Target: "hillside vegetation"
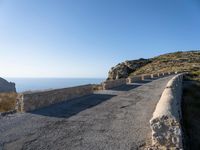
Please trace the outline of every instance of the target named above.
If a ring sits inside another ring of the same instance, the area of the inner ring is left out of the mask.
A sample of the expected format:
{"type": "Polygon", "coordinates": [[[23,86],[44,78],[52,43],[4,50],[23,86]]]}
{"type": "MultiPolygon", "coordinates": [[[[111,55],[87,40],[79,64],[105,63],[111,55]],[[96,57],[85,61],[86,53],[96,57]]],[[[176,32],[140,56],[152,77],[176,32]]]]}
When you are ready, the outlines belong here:
{"type": "Polygon", "coordinates": [[[152,62],[140,68],[134,72],[129,75],[132,75],[146,74],[153,73],[165,72],[176,71],[181,71],[179,72],[186,71],[196,71],[200,70],[200,51],[191,51],[189,52],[179,52],[171,53],[159,56],[151,59],[152,61],[152,62]]]}
{"type": "Polygon", "coordinates": [[[183,86],[182,105],[183,126],[186,145],[185,149],[188,150],[199,150],[200,148],[200,128],[199,123],[200,125],[200,91],[200,72],[195,72],[197,73],[191,73],[185,76],[184,79],[183,86]]]}
{"type": "Polygon", "coordinates": [[[194,71],[198,72],[200,69],[200,52],[199,50],[197,51],[189,51],[185,52],[177,51],[179,52],[170,53],[162,55],[152,58],[148,59],[141,59],[137,60],[126,61],[117,65],[110,70],[109,72],[108,79],[110,79],[114,80],[120,78],[125,78],[129,76],[131,76],[145,74],[160,73],[164,72],[181,71],[179,72],[187,71],[189,72],[194,71]],[[143,61],[143,63],[139,65],[138,66],[138,62],[141,62],[141,60],[143,61]],[[130,69],[128,68],[133,68],[134,66],[134,69],[130,69]],[[130,64],[128,65],[125,64],[130,64]]]}
{"type": "Polygon", "coordinates": [[[9,92],[11,93],[0,93],[0,112],[4,112],[13,110],[15,109],[15,105],[17,96],[17,93],[13,92],[9,92]]]}

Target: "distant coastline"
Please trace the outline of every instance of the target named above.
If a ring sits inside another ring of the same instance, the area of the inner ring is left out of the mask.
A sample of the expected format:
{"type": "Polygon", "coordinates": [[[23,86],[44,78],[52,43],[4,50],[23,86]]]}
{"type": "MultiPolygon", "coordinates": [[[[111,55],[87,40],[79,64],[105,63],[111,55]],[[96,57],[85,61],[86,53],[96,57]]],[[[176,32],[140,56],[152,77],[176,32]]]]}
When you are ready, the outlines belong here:
{"type": "Polygon", "coordinates": [[[31,91],[44,90],[52,89],[63,88],[71,87],[76,86],[88,84],[98,84],[104,81],[106,79],[104,78],[13,78],[9,77],[4,79],[15,83],[16,85],[16,91],[19,92],[31,91]]]}

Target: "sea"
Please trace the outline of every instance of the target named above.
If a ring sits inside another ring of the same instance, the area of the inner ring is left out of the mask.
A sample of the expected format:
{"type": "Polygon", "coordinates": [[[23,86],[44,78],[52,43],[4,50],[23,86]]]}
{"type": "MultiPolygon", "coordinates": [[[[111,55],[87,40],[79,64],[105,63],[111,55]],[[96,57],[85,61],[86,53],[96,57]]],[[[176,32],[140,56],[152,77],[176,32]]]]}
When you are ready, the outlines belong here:
{"type": "Polygon", "coordinates": [[[10,82],[14,82],[16,87],[17,92],[21,93],[22,92],[31,91],[48,90],[54,89],[71,87],[83,85],[90,84],[99,84],[104,81],[105,81],[105,78],[5,78],[6,80],[10,82]]]}

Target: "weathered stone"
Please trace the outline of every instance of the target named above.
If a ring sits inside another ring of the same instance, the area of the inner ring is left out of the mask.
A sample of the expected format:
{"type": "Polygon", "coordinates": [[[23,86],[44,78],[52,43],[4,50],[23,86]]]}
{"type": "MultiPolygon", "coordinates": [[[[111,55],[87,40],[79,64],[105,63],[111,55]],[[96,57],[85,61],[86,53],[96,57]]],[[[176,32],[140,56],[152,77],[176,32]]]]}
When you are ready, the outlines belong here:
{"type": "Polygon", "coordinates": [[[142,75],[142,80],[149,79],[153,78],[152,77],[151,75],[142,75]]]}
{"type": "Polygon", "coordinates": [[[9,82],[6,80],[2,78],[0,78],[0,92],[16,92],[15,83],[9,82]]]}
{"type": "Polygon", "coordinates": [[[84,86],[80,86],[68,88],[58,89],[46,91],[32,92],[23,93],[19,94],[18,99],[17,97],[18,107],[18,111],[25,111],[25,112],[34,110],[40,108],[48,106],[52,104],[58,103],[60,102],[69,100],[83,96],[88,95],[93,93],[93,86],[91,85],[82,85],[84,86]]]}
{"type": "Polygon", "coordinates": [[[127,82],[129,83],[133,83],[139,81],[143,80],[142,79],[142,76],[135,76],[127,78],[127,82]]]}
{"type": "Polygon", "coordinates": [[[181,122],[180,124],[181,116],[181,108],[180,104],[182,88],[182,74],[178,74],[167,83],[165,90],[164,90],[160,99],[153,114],[153,116],[151,120],[150,121],[150,126],[152,130],[152,144],[161,147],[165,146],[164,147],[172,149],[175,148],[181,149],[183,147],[182,143],[182,139],[181,122]]]}
{"type": "Polygon", "coordinates": [[[109,89],[110,89],[123,85],[127,84],[126,83],[126,79],[124,78],[122,79],[112,80],[103,82],[102,85],[104,90],[109,89]]]}
{"type": "Polygon", "coordinates": [[[129,61],[127,61],[120,63],[114,67],[112,67],[108,74],[109,74],[108,77],[107,81],[108,80],[114,80],[122,78],[126,78],[130,75],[129,74],[133,72],[137,69],[151,62],[149,59],[142,59],[141,57],[141,59],[129,61]]]}

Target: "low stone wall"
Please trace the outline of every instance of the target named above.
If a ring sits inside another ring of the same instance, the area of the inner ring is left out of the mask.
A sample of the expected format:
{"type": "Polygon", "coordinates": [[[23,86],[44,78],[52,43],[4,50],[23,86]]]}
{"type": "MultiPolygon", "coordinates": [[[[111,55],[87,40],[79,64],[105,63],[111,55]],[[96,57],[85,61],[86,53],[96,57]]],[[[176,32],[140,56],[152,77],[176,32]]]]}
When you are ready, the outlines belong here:
{"type": "Polygon", "coordinates": [[[168,76],[169,75],[175,74],[175,72],[168,72],[168,76]]]}
{"type": "Polygon", "coordinates": [[[150,125],[152,132],[152,145],[159,147],[159,149],[165,148],[170,149],[181,149],[183,148],[182,141],[182,133],[180,121],[181,117],[181,104],[182,84],[182,78],[183,74],[178,74],[169,81],[166,86],[165,90],[164,90],[160,99],[153,114],[153,116],[151,120],[150,121],[150,125]]]}
{"type": "Polygon", "coordinates": [[[26,93],[22,93],[18,95],[17,102],[17,107],[18,111],[26,111],[24,112],[30,111],[47,106],[53,104],[72,99],[87,95],[91,94],[93,93],[93,89],[92,85],[83,85],[85,86],[80,86],[68,88],[58,89],[53,90],[36,92],[26,93]]]}
{"type": "Polygon", "coordinates": [[[156,78],[159,77],[159,73],[157,74],[152,74],[151,76],[152,78],[156,78]]]}
{"type": "Polygon", "coordinates": [[[182,73],[180,71],[176,71],[175,74],[177,74],[182,73]]]}
{"type": "MultiPolygon", "coordinates": [[[[171,74],[175,74],[175,72],[165,72],[163,73],[149,74],[141,75],[130,77],[129,76],[126,80],[127,83],[131,83],[143,80],[148,79],[159,77],[166,76],[171,74]]],[[[117,80],[112,80],[106,81],[102,83],[103,89],[108,89],[118,86],[125,84],[125,80],[124,82],[125,79],[119,79],[117,80]]]]}
{"type": "MultiPolygon", "coordinates": [[[[94,87],[91,85],[84,85],[86,86],[81,86],[69,88],[58,89],[47,91],[32,92],[28,93],[24,93],[18,94],[16,102],[16,111],[30,111],[53,104],[75,98],[90,94],[94,93],[93,92],[94,87]]],[[[157,73],[159,74],[143,75],[139,76],[135,76],[130,78],[124,79],[126,78],[116,80],[112,80],[106,81],[101,84],[103,89],[105,90],[107,89],[111,89],[126,84],[126,82],[129,83],[140,81],[145,79],[149,79],[153,77],[158,77],[162,74],[167,75],[166,73],[157,73]]]]}
{"type": "Polygon", "coordinates": [[[163,76],[167,76],[170,75],[169,72],[165,72],[164,71],[163,76]]]}
{"type": "Polygon", "coordinates": [[[135,76],[127,78],[127,82],[129,83],[133,83],[139,81],[143,80],[142,79],[142,76],[135,76]]]}
{"type": "Polygon", "coordinates": [[[151,75],[142,75],[142,80],[149,79],[151,79],[151,75]]]}
{"type": "Polygon", "coordinates": [[[124,78],[116,80],[111,80],[103,82],[102,85],[104,90],[110,89],[121,86],[121,85],[125,85],[126,83],[126,79],[124,78]]]}
{"type": "Polygon", "coordinates": [[[163,73],[158,73],[160,78],[161,77],[163,76],[163,73]]]}
{"type": "Polygon", "coordinates": [[[175,72],[168,72],[170,73],[166,72],[168,73],[163,73],[149,74],[137,76],[135,76],[127,78],[127,83],[131,83],[136,82],[142,80],[155,78],[159,77],[163,77],[171,74],[175,74],[175,72]]]}

